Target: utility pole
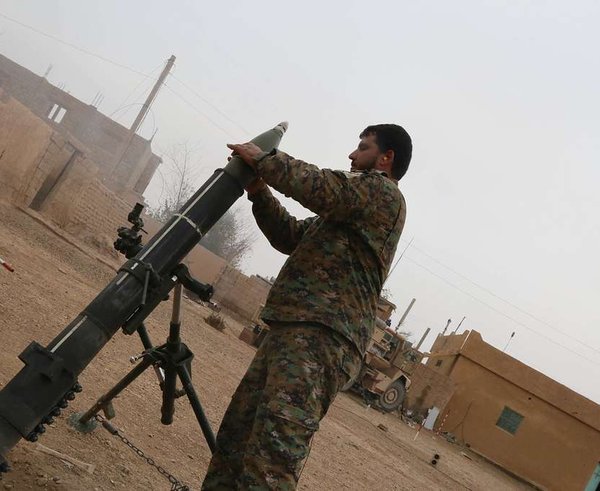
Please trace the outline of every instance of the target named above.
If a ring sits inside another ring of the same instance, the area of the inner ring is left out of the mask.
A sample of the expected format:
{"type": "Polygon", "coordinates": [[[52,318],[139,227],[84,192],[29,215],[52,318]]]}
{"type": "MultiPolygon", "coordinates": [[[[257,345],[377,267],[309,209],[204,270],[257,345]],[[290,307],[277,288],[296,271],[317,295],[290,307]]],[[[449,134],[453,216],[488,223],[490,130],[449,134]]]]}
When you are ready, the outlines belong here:
{"type": "Polygon", "coordinates": [[[503,350],[503,352],[507,352],[506,351],[510,342],[513,338],[515,336],[515,332],[512,332],[512,333],[503,350]]]}
{"type": "Polygon", "coordinates": [[[416,301],[416,300],[417,299],[413,298],[399,321],[397,326],[395,330],[398,332],[400,328],[400,327],[406,318],[411,309],[416,301]]]}
{"type": "Polygon", "coordinates": [[[448,319],[447,322],[447,323],[441,334],[443,336],[444,336],[448,328],[452,321],[450,320],[452,319],[448,319]]]}
{"type": "Polygon", "coordinates": [[[145,118],[149,110],[161,87],[173,66],[177,57],[171,55],[148,96],[142,106],[136,118],[130,128],[126,138],[116,154],[112,165],[108,173],[112,177],[126,153],[136,132],[145,118]]]}
{"type": "Polygon", "coordinates": [[[53,65],[51,64],[50,63],[48,67],[42,78],[46,80],[50,72],[53,68],[53,65]]]}
{"type": "Polygon", "coordinates": [[[419,350],[421,346],[425,339],[428,335],[431,330],[432,329],[428,327],[415,347],[416,350],[419,350]]]}
{"type": "Polygon", "coordinates": [[[463,316],[462,320],[460,322],[456,328],[453,332],[453,334],[456,334],[458,330],[466,318],[466,316],[463,316]]]}

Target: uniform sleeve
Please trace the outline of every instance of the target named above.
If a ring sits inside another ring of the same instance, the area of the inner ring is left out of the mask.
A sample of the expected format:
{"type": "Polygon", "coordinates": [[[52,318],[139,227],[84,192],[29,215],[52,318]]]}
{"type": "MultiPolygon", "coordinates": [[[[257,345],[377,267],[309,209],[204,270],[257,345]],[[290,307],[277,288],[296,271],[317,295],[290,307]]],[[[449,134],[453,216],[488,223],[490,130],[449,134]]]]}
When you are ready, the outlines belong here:
{"type": "Polygon", "coordinates": [[[311,217],[303,220],[299,220],[292,216],[287,211],[273,195],[269,189],[265,187],[265,189],[249,197],[249,199],[253,202],[252,211],[259,227],[270,243],[277,251],[290,255],[295,249],[305,232],[309,227],[319,217],[311,217]]]}
{"type": "Polygon", "coordinates": [[[353,173],[335,170],[323,169],[294,158],[280,151],[270,154],[266,154],[257,161],[257,172],[269,185],[283,194],[295,200],[324,219],[342,222],[349,221],[366,212],[377,200],[381,185],[376,183],[383,181],[377,173],[353,173]]]}

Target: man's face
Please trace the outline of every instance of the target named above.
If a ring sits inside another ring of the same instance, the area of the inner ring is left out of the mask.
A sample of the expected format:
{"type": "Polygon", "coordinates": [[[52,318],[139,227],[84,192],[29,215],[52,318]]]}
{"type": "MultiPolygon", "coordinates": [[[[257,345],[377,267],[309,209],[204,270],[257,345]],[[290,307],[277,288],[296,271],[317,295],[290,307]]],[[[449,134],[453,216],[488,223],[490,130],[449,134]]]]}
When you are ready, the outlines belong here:
{"type": "Polygon", "coordinates": [[[348,157],[351,161],[351,171],[358,171],[374,169],[378,163],[384,156],[377,145],[376,139],[376,135],[370,133],[369,135],[362,137],[358,146],[348,157]]]}

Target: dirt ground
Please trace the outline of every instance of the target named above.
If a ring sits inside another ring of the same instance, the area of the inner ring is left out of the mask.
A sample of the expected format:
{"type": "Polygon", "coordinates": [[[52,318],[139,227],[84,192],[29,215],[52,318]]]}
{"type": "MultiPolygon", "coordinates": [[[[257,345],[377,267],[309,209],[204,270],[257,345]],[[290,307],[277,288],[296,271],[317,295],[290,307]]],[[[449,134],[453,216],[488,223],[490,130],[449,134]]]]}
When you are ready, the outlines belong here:
{"type": "MultiPolygon", "coordinates": [[[[341,394],[322,423],[299,484],[300,490],[508,490],[531,489],[469,451],[423,429],[415,440],[416,430],[403,423],[397,415],[380,413],[364,406],[354,395],[341,394]],[[441,457],[435,468],[430,462],[436,452],[441,457]]],[[[17,355],[34,339],[45,346],[91,301],[112,277],[122,260],[105,250],[83,243],[43,222],[39,216],[20,210],[0,201],[0,256],[16,268],[13,274],[0,267],[0,389],[22,367],[17,355]]],[[[131,368],[129,357],[142,351],[140,339],[118,332],[79,378],[84,389],[38,442],[43,445],[95,466],[93,475],[68,462],[39,451],[34,443],[22,441],[8,456],[13,468],[0,482],[0,489],[30,490],[44,488],[51,490],[111,490],[115,489],[168,490],[171,484],[123,442],[100,427],[89,434],[81,434],[66,422],[71,414],[84,411],[131,368]]],[[[210,453],[185,397],[176,401],[175,421],[169,426],[160,425],[160,393],[154,371],[148,370],[115,401],[116,417],[113,421],[125,437],[191,489],[199,489],[210,458],[210,453]]],[[[193,378],[207,416],[215,430],[237,384],[254,353],[254,349],[237,339],[243,325],[226,316],[227,329],[221,333],[203,322],[209,310],[189,300],[184,300],[182,337],[194,353],[193,378]]],[[[150,318],[147,324],[153,342],[160,345],[166,337],[171,305],[164,303],[150,318]]]]}

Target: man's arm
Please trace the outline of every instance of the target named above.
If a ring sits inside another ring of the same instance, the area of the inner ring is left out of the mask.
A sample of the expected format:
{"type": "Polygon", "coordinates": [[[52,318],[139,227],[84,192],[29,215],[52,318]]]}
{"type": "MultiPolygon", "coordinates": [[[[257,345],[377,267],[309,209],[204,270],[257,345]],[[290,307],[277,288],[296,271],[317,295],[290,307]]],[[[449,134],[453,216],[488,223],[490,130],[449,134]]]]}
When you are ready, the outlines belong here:
{"type": "Polygon", "coordinates": [[[382,186],[376,183],[383,183],[381,176],[376,173],[352,173],[339,170],[321,169],[313,165],[294,158],[280,151],[273,154],[269,154],[259,159],[256,164],[257,173],[272,187],[285,195],[294,199],[304,206],[325,219],[343,222],[352,220],[360,216],[381,199],[382,186]]]}
{"type": "Polygon", "coordinates": [[[311,217],[304,220],[298,220],[294,217],[290,215],[287,211],[273,195],[267,186],[263,185],[248,190],[248,197],[253,204],[252,209],[254,216],[259,227],[274,248],[279,251],[285,254],[291,254],[294,250],[305,232],[308,228],[318,217],[311,217]]]}
{"type": "Polygon", "coordinates": [[[294,199],[324,219],[345,222],[361,216],[381,200],[390,197],[388,192],[384,191],[384,180],[376,173],[353,173],[319,168],[278,151],[267,154],[251,143],[236,145],[227,145],[249,165],[254,168],[259,176],[273,188],[294,199]]]}

